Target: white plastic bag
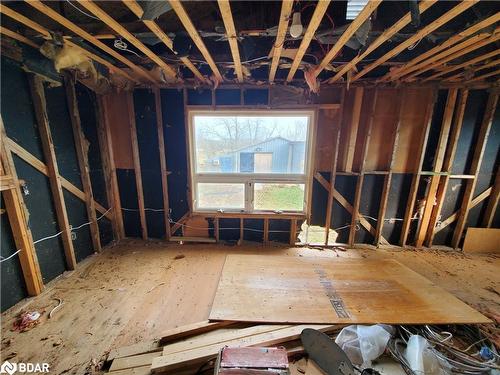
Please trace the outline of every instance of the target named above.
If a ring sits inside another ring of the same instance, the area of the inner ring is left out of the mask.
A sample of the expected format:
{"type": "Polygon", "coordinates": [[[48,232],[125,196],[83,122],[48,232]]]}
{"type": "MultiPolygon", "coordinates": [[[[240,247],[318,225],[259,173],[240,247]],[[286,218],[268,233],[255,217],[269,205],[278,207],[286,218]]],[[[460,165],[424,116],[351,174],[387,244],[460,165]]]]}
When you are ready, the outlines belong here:
{"type": "Polygon", "coordinates": [[[342,329],[335,341],[347,355],[353,364],[365,367],[371,367],[371,362],[383,354],[386,348],[388,342],[391,336],[389,332],[390,327],[385,328],[381,325],[364,326],[362,325],[352,325],[342,329]]]}
{"type": "Polygon", "coordinates": [[[405,356],[408,363],[412,371],[413,371],[417,374],[440,375],[445,373],[440,364],[439,360],[432,350],[428,342],[424,337],[417,335],[411,335],[408,341],[405,356]]]}

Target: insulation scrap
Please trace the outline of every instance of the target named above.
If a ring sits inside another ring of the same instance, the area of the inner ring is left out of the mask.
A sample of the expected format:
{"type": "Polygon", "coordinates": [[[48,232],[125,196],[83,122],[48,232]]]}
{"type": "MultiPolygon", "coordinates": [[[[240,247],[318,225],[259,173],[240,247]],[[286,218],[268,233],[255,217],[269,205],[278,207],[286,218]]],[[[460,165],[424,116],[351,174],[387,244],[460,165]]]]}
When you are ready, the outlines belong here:
{"type": "Polygon", "coordinates": [[[27,331],[31,329],[35,326],[40,323],[40,319],[41,315],[38,311],[34,311],[32,312],[24,312],[20,314],[16,320],[13,325],[13,329],[17,331],[23,332],[27,331]]]}

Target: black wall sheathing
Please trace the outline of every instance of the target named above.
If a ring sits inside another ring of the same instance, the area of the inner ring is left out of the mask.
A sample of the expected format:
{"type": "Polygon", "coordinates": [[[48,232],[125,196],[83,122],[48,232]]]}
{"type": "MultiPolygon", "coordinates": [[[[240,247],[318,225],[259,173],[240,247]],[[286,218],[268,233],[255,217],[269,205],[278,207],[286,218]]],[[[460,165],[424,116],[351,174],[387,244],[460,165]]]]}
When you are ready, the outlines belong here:
{"type": "Polygon", "coordinates": [[[46,107],[52,139],[54,146],[59,174],[81,190],[83,189],[74,140],[72,126],[67,103],[65,90],[63,86],[51,87],[45,84],[46,107]]]}
{"type": "MultiPolygon", "coordinates": [[[[88,222],[87,210],[86,209],[86,204],[81,200],[63,188],[63,194],[64,198],[69,222],[74,228],[88,222]]],[[[84,259],[88,256],[94,253],[93,245],[91,237],[90,226],[87,225],[74,231],[72,235],[74,249],[77,262],[78,262],[84,259]]]]}
{"type": "MultiPolygon", "coordinates": [[[[104,217],[102,217],[98,222],[99,232],[101,243],[102,247],[103,246],[110,243],[113,239],[113,230],[111,222],[108,218],[104,217]]],[[[96,211],[96,217],[99,218],[102,214],[98,211],[96,211]]]]}
{"type": "Polygon", "coordinates": [[[435,158],[441,130],[442,126],[443,117],[446,105],[447,98],[448,94],[448,90],[438,90],[438,96],[436,102],[434,106],[433,114],[426,147],[422,169],[424,171],[432,171],[434,166],[435,158]]]}
{"type": "MultiPolygon", "coordinates": [[[[1,310],[2,312],[9,308],[27,296],[27,292],[18,255],[2,262],[0,266],[1,286],[1,310]]],[[[3,258],[7,258],[17,251],[10,225],[7,213],[5,213],[0,215],[0,254],[3,258]]],[[[1,208],[5,207],[4,201],[2,196],[1,203],[1,208]]]]}
{"type": "Polygon", "coordinates": [[[89,172],[94,199],[103,206],[109,208],[106,193],[106,185],[105,181],[97,128],[97,116],[96,95],[89,89],[81,84],[77,83],[75,87],[82,130],[85,137],[89,143],[88,156],[89,172]]]}
{"type": "Polygon", "coordinates": [[[267,89],[245,89],[243,92],[244,104],[247,105],[267,105],[269,100],[269,90],[267,89]]]}
{"type": "Polygon", "coordinates": [[[241,103],[241,90],[237,89],[219,89],[215,90],[215,99],[216,105],[240,105],[241,103]]]}
{"type": "Polygon", "coordinates": [[[187,104],[190,105],[211,105],[212,103],[212,94],[211,90],[207,89],[188,89],[187,92],[187,104]]]}
{"type": "MultiPolygon", "coordinates": [[[[328,196],[328,192],[314,177],[312,187],[311,201],[310,205],[311,209],[311,220],[310,225],[324,227],[327,207],[328,196]]],[[[319,172],[328,182],[330,179],[330,173],[326,172],[319,172]]]]}
{"type": "MultiPolygon", "coordinates": [[[[392,176],[386,210],[385,217],[386,218],[404,219],[408,202],[408,197],[411,186],[412,178],[412,174],[393,174],[392,176]]],[[[391,244],[399,244],[403,221],[401,220],[395,220],[393,221],[385,221],[382,232],[383,237],[391,244]]]]}
{"type": "Polygon", "coordinates": [[[290,237],[291,221],[282,219],[269,219],[269,241],[283,243],[289,243],[290,237]]]}
{"type": "Polygon", "coordinates": [[[240,240],[240,220],[231,218],[220,218],[219,221],[219,239],[223,241],[232,241],[232,242],[240,240]]]}
{"type": "Polygon", "coordinates": [[[189,211],[187,186],[188,182],[188,175],[186,141],[186,137],[184,105],[183,94],[182,90],[170,89],[161,89],[161,95],[163,128],[167,163],[167,170],[171,172],[168,179],[169,204],[171,212],[171,218],[176,222],[189,211]]]}
{"type": "Polygon", "coordinates": [[[470,165],[473,155],[473,149],[477,139],[477,133],[481,125],[484,112],[487,100],[487,92],[483,90],[470,90],[469,93],[465,109],[463,121],[457,145],[457,151],[454,160],[452,170],[452,174],[468,174],[470,171],[470,165]]]}
{"type": "Polygon", "coordinates": [[[154,93],[147,89],[137,89],[133,93],[137,136],[141,169],[144,201],[145,207],[154,210],[146,210],[145,214],[146,218],[148,233],[148,237],[161,238],[165,237],[165,222],[163,208],[162,177],[161,173],[160,156],[158,145],[158,135],[154,93]]]}
{"type": "Polygon", "coordinates": [[[118,182],[120,199],[122,207],[122,211],[125,233],[126,237],[142,237],[141,231],[140,216],[138,209],[138,198],[136,186],[135,173],[134,169],[116,169],[117,179],[118,182]]]}
{"type": "MultiPolygon", "coordinates": [[[[377,225],[377,221],[372,219],[374,218],[378,220],[378,213],[380,206],[380,201],[384,184],[384,175],[365,175],[364,177],[359,208],[359,212],[361,216],[366,216],[365,218],[375,229],[377,225]]],[[[355,242],[364,243],[374,243],[374,236],[367,230],[359,224],[360,230],[356,231],[355,242]]]]}
{"type": "MultiPolygon", "coordinates": [[[[14,160],[15,166],[19,179],[24,180],[29,191],[29,195],[24,195],[24,199],[29,215],[29,226],[35,241],[42,238],[56,234],[60,231],[57,221],[48,178],[28,164],[16,156],[14,156],[14,160]]],[[[35,244],[35,247],[44,283],[48,282],[65,271],[65,257],[61,237],[59,236],[35,244]]]]}
{"type": "MultiPolygon", "coordinates": [[[[352,206],[354,202],[355,189],[357,180],[356,176],[349,176],[337,175],[335,179],[335,188],[352,206]]],[[[332,229],[343,227],[351,223],[351,214],[335,199],[332,207],[331,226],[332,229]]],[[[335,242],[344,243],[348,243],[350,228],[338,229],[338,236],[335,242]]]]}
{"type": "Polygon", "coordinates": [[[244,227],[244,240],[247,241],[259,242],[263,242],[264,220],[262,219],[244,219],[243,223],[244,227]]]}
{"type": "Polygon", "coordinates": [[[26,75],[19,64],[2,56],[1,63],[1,91],[10,94],[1,96],[1,112],[8,137],[12,139],[40,160],[44,161],[43,151],[32,102],[28,80],[26,75]]]}

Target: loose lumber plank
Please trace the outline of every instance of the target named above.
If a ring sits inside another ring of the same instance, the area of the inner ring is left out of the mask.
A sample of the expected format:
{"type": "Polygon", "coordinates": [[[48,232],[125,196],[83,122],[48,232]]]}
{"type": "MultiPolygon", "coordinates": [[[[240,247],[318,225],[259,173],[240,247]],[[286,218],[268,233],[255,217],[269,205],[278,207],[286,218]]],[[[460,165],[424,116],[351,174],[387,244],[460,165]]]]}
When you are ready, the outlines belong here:
{"type": "Polygon", "coordinates": [[[496,228],[478,228],[468,227],[465,238],[463,247],[463,251],[467,253],[500,253],[500,229],[496,228]]]}
{"type": "Polygon", "coordinates": [[[134,104],[133,93],[127,93],[127,106],[129,113],[130,124],[129,128],[132,146],[132,153],[133,157],[138,203],[142,237],[144,240],[148,239],[147,221],[146,221],[143,189],[141,168],[139,151],[137,135],[135,111],[134,104]]]}
{"type": "Polygon", "coordinates": [[[138,367],[128,369],[115,371],[111,372],[113,375],[150,375],[151,373],[150,365],[146,366],[138,367]]]}
{"type": "Polygon", "coordinates": [[[294,326],[274,331],[225,342],[224,345],[216,344],[166,356],[154,358],[152,364],[151,369],[152,373],[158,373],[177,370],[189,365],[200,364],[209,359],[217,355],[222,346],[238,346],[242,347],[251,346],[269,346],[293,340],[298,339],[303,329],[308,328],[313,328],[322,331],[328,331],[333,330],[337,327],[329,325],[296,325],[294,326]]]}
{"type": "Polygon", "coordinates": [[[428,25],[424,27],[412,36],[401,43],[396,47],[385,54],[374,62],[365,67],[364,69],[353,77],[351,82],[359,79],[377,67],[416,43],[427,35],[445,24],[452,19],[471,7],[479,1],[477,0],[462,0],[460,3],[437,19],[433,21],[428,25]]]}
{"type": "Polygon", "coordinates": [[[65,256],[66,265],[69,270],[74,270],[77,264],[75,254],[67,212],[57,162],[54,145],[52,141],[51,131],[49,125],[43,82],[40,76],[32,75],[29,78],[30,90],[41,140],[44,157],[47,163],[47,168],[48,176],[53,198],[53,202],[58,224],[61,234],[65,256]]]}
{"type": "Polygon", "coordinates": [[[317,29],[320,24],[323,17],[330,3],[330,0],[323,0],[318,2],[317,3],[315,9],[306,31],[304,34],[296,55],[293,61],[286,79],[286,82],[290,82],[293,78],[309,46],[311,41],[314,36],[317,29]]]}
{"type": "Polygon", "coordinates": [[[70,76],[65,75],[65,87],[68,107],[74,140],[78,164],[84,193],[85,193],[85,204],[90,225],[89,224],[94,251],[101,252],[101,244],[98,224],[97,222],[95,202],[93,194],[89,171],[88,156],[88,147],[86,147],[86,140],[82,130],[74,82],[70,76]]]}
{"type": "Polygon", "coordinates": [[[149,352],[136,355],[132,356],[123,357],[114,359],[110,367],[110,372],[118,371],[123,370],[150,365],[152,363],[153,359],[161,355],[161,350],[156,352],[149,352]]]}
{"type": "Polygon", "coordinates": [[[484,153],[489,134],[498,102],[499,94],[495,92],[491,92],[489,95],[488,100],[475,146],[472,160],[470,168],[470,173],[474,175],[474,179],[467,180],[466,186],[459,213],[456,226],[453,235],[451,243],[453,248],[458,248],[466,223],[477,182],[484,153]]]}
{"type": "Polygon", "coordinates": [[[273,56],[269,76],[269,83],[273,83],[274,81],[279,62],[280,57],[287,31],[290,17],[294,1],[292,0],[283,0],[281,10],[279,21],[277,34],[275,43],[273,47],[273,56]]]}
{"type": "Polygon", "coordinates": [[[186,338],[209,332],[225,327],[235,324],[235,322],[211,322],[208,320],[194,323],[174,328],[166,332],[163,332],[159,341],[160,345],[166,345],[166,344],[177,340],[186,338]]]}
{"type": "MultiPolygon", "coordinates": [[[[156,83],[156,79],[147,71],[141,67],[136,65],[115,50],[109,47],[86,31],[61,15],[50,7],[38,0],[28,1],[27,3],[38,10],[45,15],[49,17],[88,42],[94,45],[114,58],[127,66],[140,76],[152,83],[156,83]]],[[[137,77],[133,77],[133,80],[138,81],[137,77]]]]}
{"type": "Polygon", "coordinates": [[[91,0],[77,0],[81,6],[93,14],[119,35],[126,39],[146,56],[156,64],[169,76],[176,81],[177,78],[177,74],[175,70],[152,51],[118,22],[110,16],[91,0]]]}
{"type": "Polygon", "coordinates": [[[379,260],[320,257],[300,257],[241,255],[227,255],[209,318],[215,320],[227,320],[266,323],[298,323],[363,324],[381,323],[392,324],[449,324],[490,322],[487,318],[433,283],[393,259],[383,259],[379,260]]]}
{"type": "Polygon", "coordinates": [[[134,344],[127,346],[118,348],[111,350],[107,357],[106,361],[109,362],[114,360],[118,358],[122,358],[142,354],[153,352],[158,352],[162,350],[162,348],[159,344],[159,340],[152,340],[150,341],[145,341],[134,344]]]}
{"type": "MultiPolygon", "coordinates": [[[[387,29],[372,43],[368,47],[364,52],[354,58],[348,63],[343,66],[327,83],[333,83],[337,81],[345,74],[354,68],[360,62],[381,45],[388,40],[399,31],[411,22],[411,13],[409,12],[398,21],[394,25],[387,29]]],[[[419,3],[419,12],[422,14],[434,4],[438,1],[436,0],[424,0],[419,3]]]]}
{"type": "Polygon", "coordinates": [[[192,22],[189,16],[185,10],[180,0],[169,0],[169,3],[174,11],[176,13],[184,27],[195,44],[207,62],[217,80],[221,82],[224,80],[216,64],[204,43],[196,28],[192,22]]]}
{"type": "Polygon", "coordinates": [[[369,0],[357,16],[349,25],[343,33],[323,59],[319,65],[315,70],[315,75],[318,76],[325,67],[334,59],[344,46],[351,38],[360,27],[368,20],[371,15],[377,8],[380,4],[382,0],[369,0]]]}
{"type": "MultiPolygon", "coordinates": [[[[28,295],[33,296],[40,294],[43,289],[43,282],[41,272],[33,242],[31,231],[28,225],[28,214],[23,197],[19,188],[5,190],[2,193],[16,248],[21,250],[18,255],[28,295]]],[[[2,174],[6,173],[12,177],[16,186],[20,186],[11,151],[6,142],[7,138],[2,118],[0,114],[0,150],[1,162],[0,167],[2,174]]]]}
{"type": "Polygon", "coordinates": [[[218,0],[219,7],[225,27],[228,40],[234,64],[234,68],[236,73],[237,79],[239,83],[243,83],[243,76],[242,67],[239,50],[236,30],[229,1],[230,0],[218,0]]]}

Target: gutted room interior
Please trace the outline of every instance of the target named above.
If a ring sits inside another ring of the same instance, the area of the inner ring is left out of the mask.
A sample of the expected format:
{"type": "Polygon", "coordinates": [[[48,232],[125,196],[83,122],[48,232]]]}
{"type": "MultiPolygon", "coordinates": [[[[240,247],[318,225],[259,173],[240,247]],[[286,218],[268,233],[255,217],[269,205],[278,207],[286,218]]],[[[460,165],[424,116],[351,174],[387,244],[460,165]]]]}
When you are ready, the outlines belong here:
{"type": "Polygon", "coordinates": [[[1,0],[1,64],[1,211],[0,256],[1,294],[1,373],[109,374],[118,375],[173,374],[317,375],[322,374],[497,374],[500,370],[500,112],[497,107],[500,91],[500,1],[375,0],[187,1],[1,0]]]}

